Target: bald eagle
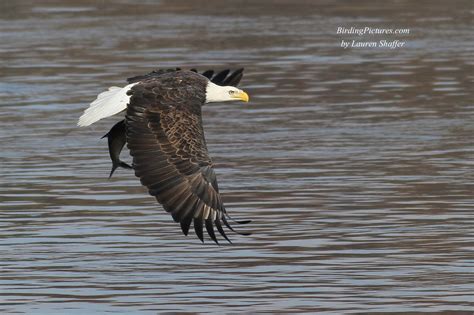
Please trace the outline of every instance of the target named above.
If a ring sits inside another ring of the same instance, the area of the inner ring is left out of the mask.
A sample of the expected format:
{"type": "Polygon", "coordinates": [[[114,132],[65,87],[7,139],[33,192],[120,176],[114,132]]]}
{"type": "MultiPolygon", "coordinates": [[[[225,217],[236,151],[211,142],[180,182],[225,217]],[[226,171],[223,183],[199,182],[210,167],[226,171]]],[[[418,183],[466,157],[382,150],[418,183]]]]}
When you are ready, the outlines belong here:
{"type": "Polygon", "coordinates": [[[108,137],[109,151],[113,165],[110,177],[118,166],[132,168],[140,181],[173,218],[175,222],[179,222],[183,233],[187,236],[191,223],[200,240],[204,243],[203,230],[204,225],[211,239],[219,245],[214,228],[231,244],[224,231],[222,223],[234,232],[245,235],[250,233],[236,232],[228,222],[229,218],[240,225],[251,221],[236,221],[230,218],[221,199],[212,161],[207,150],[202,123],[201,109],[204,104],[213,102],[234,101],[248,102],[249,98],[245,92],[235,87],[241,80],[243,73],[243,68],[235,71],[225,70],[216,74],[212,69],[199,74],[194,68],[189,71],[177,69],[156,70],[147,74],[127,79],[128,83],[124,88],[112,87],[98,96],[83,113],[78,122],[78,127],[88,126],[101,119],[125,111],[125,119],[116,124],[104,137],[108,137]],[[119,155],[126,142],[133,160],[132,166],[120,161],[119,155]]]}

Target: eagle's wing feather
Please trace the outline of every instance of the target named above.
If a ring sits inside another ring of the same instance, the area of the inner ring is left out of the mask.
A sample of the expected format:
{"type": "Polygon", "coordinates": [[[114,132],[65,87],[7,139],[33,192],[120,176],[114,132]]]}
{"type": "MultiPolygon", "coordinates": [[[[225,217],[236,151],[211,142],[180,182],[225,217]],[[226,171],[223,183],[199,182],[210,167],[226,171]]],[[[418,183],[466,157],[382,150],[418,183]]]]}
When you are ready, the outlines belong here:
{"type": "Polygon", "coordinates": [[[180,100],[171,100],[148,80],[146,84],[140,84],[133,88],[126,115],[127,141],[130,152],[133,157],[133,166],[136,176],[140,178],[141,182],[173,218],[176,222],[180,222],[184,234],[188,234],[191,222],[198,237],[203,241],[203,224],[211,238],[217,243],[213,227],[215,226],[221,235],[228,240],[222,226],[222,222],[229,227],[226,217],[228,217],[220,196],[216,178],[206,145],[202,123],[200,106],[179,106],[180,100]]]}
{"type": "Polygon", "coordinates": [[[225,86],[237,86],[240,82],[243,76],[243,73],[244,69],[242,68],[236,70],[228,76],[225,80],[222,85],[225,86]]]}
{"type": "MultiPolygon", "coordinates": [[[[232,72],[228,69],[223,70],[215,74],[215,70],[209,70],[205,71],[201,74],[210,80],[214,83],[221,86],[237,86],[242,78],[244,68],[240,68],[232,72]]],[[[127,81],[129,84],[141,81],[150,78],[157,77],[165,73],[178,71],[181,68],[175,68],[173,69],[158,69],[151,72],[147,74],[128,78],[127,81]]],[[[190,71],[197,72],[195,68],[190,71]]]]}
{"type": "Polygon", "coordinates": [[[215,75],[211,80],[214,83],[220,85],[222,84],[229,73],[230,71],[229,69],[225,69],[215,75]]]}

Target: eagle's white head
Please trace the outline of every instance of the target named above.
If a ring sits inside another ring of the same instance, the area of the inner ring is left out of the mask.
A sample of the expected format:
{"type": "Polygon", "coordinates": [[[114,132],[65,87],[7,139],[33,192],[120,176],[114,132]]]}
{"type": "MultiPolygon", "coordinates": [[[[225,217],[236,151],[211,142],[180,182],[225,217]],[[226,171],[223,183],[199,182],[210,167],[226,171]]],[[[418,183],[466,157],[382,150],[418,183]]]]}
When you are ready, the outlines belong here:
{"type": "Polygon", "coordinates": [[[233,101],[242,101],[247,102],[249,101],[249,97],[247,93],[235,87],[231,86],[220,86],[213,83],[209,81],[206,88],[206,98],[205,102],[208,103],[214,102],[233,101]]]}

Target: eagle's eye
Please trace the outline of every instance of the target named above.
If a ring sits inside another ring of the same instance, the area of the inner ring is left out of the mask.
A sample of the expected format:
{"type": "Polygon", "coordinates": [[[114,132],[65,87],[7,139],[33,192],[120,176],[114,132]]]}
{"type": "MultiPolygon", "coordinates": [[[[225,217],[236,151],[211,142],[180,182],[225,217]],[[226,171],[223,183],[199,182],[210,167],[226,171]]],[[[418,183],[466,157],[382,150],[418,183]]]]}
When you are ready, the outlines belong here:
{"type": "Polygon", "coordinates": [[[233,95],[235,92],[236,91],[230,90],[228,93],[231,95],[233,95]]]}

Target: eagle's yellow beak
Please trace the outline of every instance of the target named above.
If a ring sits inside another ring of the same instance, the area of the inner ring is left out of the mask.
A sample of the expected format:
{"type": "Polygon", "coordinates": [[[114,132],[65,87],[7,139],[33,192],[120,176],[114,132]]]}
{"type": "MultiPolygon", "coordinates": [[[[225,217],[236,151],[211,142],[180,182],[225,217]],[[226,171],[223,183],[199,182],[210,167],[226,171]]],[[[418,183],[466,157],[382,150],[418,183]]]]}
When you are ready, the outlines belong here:
{"type": "Polygon", "coordinates": [[[234,98],[241,100],[245,102],[248,102],[249,101],[249,97],[247,93],[243,91],[242,91],[239,93],[235,94],[234,98]]]}

